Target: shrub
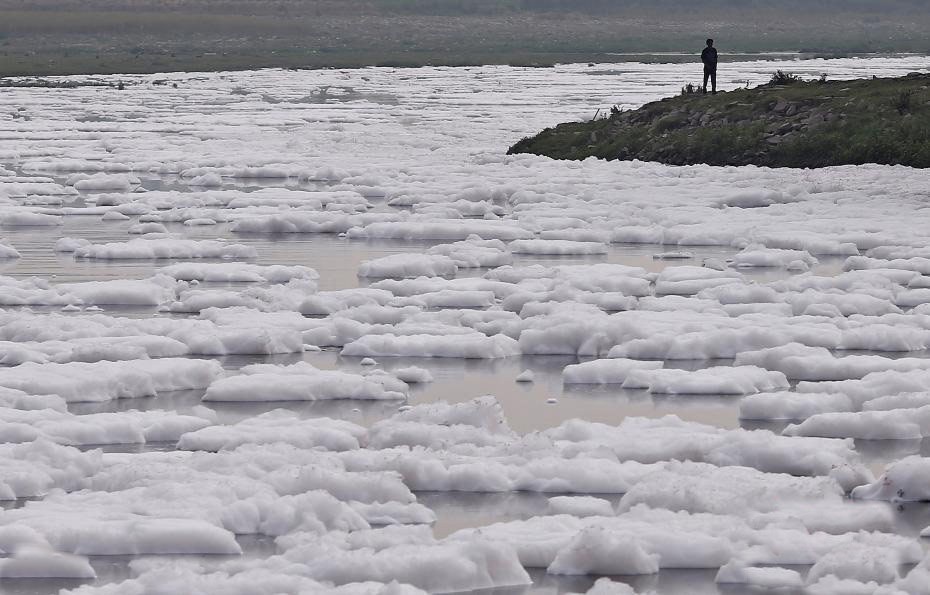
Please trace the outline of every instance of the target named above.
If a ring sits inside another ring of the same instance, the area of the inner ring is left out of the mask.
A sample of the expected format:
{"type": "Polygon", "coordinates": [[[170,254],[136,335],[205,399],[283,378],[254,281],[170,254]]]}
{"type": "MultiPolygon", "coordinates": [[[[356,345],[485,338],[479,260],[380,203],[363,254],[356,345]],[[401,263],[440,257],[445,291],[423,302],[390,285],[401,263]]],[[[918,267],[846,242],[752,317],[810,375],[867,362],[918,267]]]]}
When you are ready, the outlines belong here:
{"type": "Polygon", "coordinates": [[[803,81],[800,76],[785,72],[779,69],[772,76],[769,82],[772,85],[789,85],[803,81]]]}
{"type": "Polygon", "coordinates": [[[900,115],[903,115],[911,110],[912,104],[913,90],[902,90],[897,95],[892,98],[892,106],[897,110],[900,115]]]}
{"type": "Polygon", "coordinates": [[[697,93],[700,91],[701,87],[692,83],[688,83],[682,87],[681,91],[681,95],[689,95],[697,93]]]}

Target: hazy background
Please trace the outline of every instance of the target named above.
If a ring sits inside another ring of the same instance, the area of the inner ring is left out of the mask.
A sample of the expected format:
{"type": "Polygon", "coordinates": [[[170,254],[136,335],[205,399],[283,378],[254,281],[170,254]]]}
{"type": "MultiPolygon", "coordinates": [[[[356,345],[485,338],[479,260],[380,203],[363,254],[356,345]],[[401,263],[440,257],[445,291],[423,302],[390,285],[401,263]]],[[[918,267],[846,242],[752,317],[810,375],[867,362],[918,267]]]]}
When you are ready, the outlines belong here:
{"type": "Polygon", "coordinates": [[[496,63],[522,65],[547,65],[555,62],[618,61],[643,58],[629,54],[699,51],[706,36],[715,36],[722,51],[737,60],[741,52],[803,51],[815,56],[873,52],[930,52],[930,16],[925,0],[489,0],[0,0],[0,75],[234,69],[274,66],[301,67],[496,63]]]}

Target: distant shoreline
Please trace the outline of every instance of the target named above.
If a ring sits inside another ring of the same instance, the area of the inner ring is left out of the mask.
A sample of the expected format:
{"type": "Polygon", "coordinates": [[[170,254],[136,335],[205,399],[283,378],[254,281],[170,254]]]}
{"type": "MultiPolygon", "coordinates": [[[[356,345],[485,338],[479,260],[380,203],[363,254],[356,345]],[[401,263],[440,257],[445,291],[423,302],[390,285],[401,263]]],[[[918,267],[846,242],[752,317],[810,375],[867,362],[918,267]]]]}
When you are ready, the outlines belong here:
{"type": "MultiPolygon", "coordinates": [[[[297,66],[290,64],[277,64],[271,63],[253,66],[226,66],[208,67],[211,62],[192,61],[189,65],[171,69],[148,69],[92,71],[83,69],[67,70],[57,69],[31,74],[20,73],[12,74],[0,74],[0,89],[12,87],[47,87],[82,86],[78,84],[56,84],[53,79],[62,77],[85,76],[149,75],[156,74],[234,72],[269,69],[306,70],[333,70],[371,68],[386,68],[411,69],[437,67],[454,68],[469,68],[485,66],[507,66],[525,68],[550,68],[561,65],[576,64],[674,64],[698,62],[700,56],[683,52],[638,52],[591,56],[586,59],[581,58],[547,63],[514,63],[503,61],[494,61],[470,63],[408,63],[404,62],[371,64],[361,63],[349,63],[338,65],[316,65],[297,66]]],[[[898,58],[927,55],[917,52],[810,53],[794,51],[776,52],[736,52],[720,56],[723,62],[781,61],[791,57],[800,62],[821,59],[855,59],[898,58]]]]}
{"type": "Polygon", "coordinates": [[[599,1],[565,0],[560,4],[579,7],[576,12],[502,12],[438,14],[417,7],[463,4],[452,0],[396,1],[341,0],[337,2],[285,0],[223,0],[222,6],[203,0],[188,0],[169,10],[154,0],[136,0],[130,4],[113,0],[36,0],[25,7],[17,0],[0,0],[0,76],[20,76],[235,71],[269,68],[332,68],[506,65],[542,67],[568,63],[601,63],[691,61],[709,36],[716,37],[722,53],[730,60],[793,55],[827,58],[864,55],[930,54],[930,12],[909,10],[799,12],[795,10],[721,11],[717,0],[702,0],[711,9],[700,11],[694,1],[672,0],[678,8],[661,10],[656,0],[618,13],[577,12],[586,5],[604,4],[599,1]]]}

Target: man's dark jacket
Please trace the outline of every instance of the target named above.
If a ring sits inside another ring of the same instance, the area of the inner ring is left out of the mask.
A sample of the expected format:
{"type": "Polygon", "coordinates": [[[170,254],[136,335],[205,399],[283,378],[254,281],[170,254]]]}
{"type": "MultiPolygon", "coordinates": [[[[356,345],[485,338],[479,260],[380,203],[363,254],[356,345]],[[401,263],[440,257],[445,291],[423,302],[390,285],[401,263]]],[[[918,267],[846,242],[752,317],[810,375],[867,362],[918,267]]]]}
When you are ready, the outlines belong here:
{"type": "Polygon", "coordinates": [[[712,71],[717,71],[718,53],[715,47],[706,47],[702,52],[701,57],[705,70],[712,71]]]}

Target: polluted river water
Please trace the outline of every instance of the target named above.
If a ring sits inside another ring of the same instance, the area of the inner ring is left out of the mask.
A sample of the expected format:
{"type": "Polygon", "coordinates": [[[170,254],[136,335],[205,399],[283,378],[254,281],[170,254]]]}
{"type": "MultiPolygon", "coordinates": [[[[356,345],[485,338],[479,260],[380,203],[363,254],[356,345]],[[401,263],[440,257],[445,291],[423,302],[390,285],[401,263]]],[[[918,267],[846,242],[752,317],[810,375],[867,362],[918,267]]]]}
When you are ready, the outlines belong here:
{"type": "MultiPolygon", "coordinates": [[[[196,585],[203,592],[393,592],[569,593],[598,587],[619,593],[839,593],[893,587],[910,594],[929,576],[919,535],[930,523],[925,459],[930,380],[926,201],[930,188],[924,173],[906,168],[867,166],[802,171],[552,160],[505,154],[508,144],[543,128],[615,105],[625,110],[677,92],[694,74],[687,64],[622,64],[529,69],[504,67],[334,70],[75,77],[124,84],[125,88],[9,89],[0,98],[0,304],[0,404],[4,510],[0,515],[0,593],[154,593],[168,585],[196,585]]],[[[764,82],[775,69],[834,79],[902,75],[925,67],[923,57],[733,63],[721,77],[726,88],[764,82]]]]}

